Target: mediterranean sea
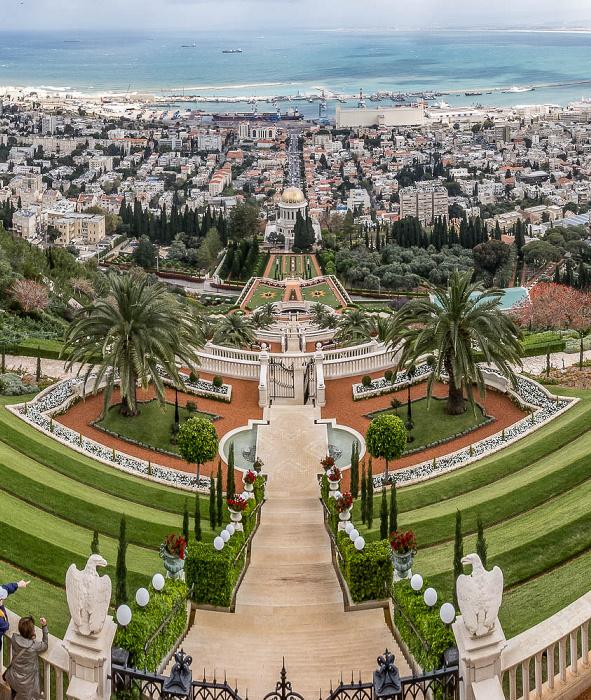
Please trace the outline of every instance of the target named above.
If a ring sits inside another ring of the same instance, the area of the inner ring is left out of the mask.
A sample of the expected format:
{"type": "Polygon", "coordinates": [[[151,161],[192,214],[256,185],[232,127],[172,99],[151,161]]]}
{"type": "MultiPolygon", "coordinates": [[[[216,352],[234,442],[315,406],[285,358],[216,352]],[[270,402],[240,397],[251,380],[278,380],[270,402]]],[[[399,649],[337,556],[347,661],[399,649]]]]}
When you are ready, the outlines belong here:
{"type": "MultiPolygon", "coordinates": [[[[353,96],[363,87],[364,97],[379,91],[407,92],[426,91],[460,91],[441,98],[453,105],[484,104],[494,106],[534,103],[566,104],[582,97],[591,97],[591,83],[538,88],[533,91],[506,93],[499,91],[487,93],[491,88],[555,84],[591,79],[591,32],[494,31],[286,31],[281,33],[263,30],[260,34],[233,32],[193,32],[169,34],[135,34],[106,32],[20,33],[0,32],[0,85],[35,87],[85,93],[136,92],[259,97],[319,94],[318,88],[353,96]],[[242,53],[221,53],[239,47],[242,53]],[[464,91],[484,93],[465,97],[464,91]]],[[[308,115],[319,111],[319,103],[293,102],[308,115]]],[[[228,103],[207,108],[218,110],[242,109],[245,105],[228,103]]],[[[328,115],[334,112],[335,99],[330,101],[328,115]]]]}

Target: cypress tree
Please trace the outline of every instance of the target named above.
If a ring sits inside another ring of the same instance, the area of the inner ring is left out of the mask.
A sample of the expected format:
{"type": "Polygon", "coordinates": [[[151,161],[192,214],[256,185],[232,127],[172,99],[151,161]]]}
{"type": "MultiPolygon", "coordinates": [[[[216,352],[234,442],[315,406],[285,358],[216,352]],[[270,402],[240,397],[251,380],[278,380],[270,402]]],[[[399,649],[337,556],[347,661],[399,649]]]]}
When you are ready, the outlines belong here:
{"type": "Polygon", "coordinates": [[[368,462],[367,490],[367,525],[370,530],[373,523],[373,511],[374,489],[372,467],[372,460],[371,455],[368,462]]]}
{"type": "Polygon", "coordinates": [[[386,491],[385,487],[382,487],[382,494],[380,512],[380,539],[384,540],[388,538],[388,503],[387,498],[386,491]]]}
{"type": "Polygon", "coordinates": [[[175,410],[174,421],[177,425],[180,421],[179,411],[178,400],[178,390],[175,389],[175,410]]]}
{"type": "Polygon", "coordinates": [[[396,483],[393,477],[391,484],[390,500],[389,519],[389,532],[392,533],[398,529],[397,518],[398,517],[397,502],[396,483]]]}
{"type": "Polygon", "coordinates": [[[367,491],[366,474],[365,461],[362,468],[361,489],[361,513],[362,523],[366,524],[367,519],[366,515],[367,507],[367,491]]]}
{"type": "Polygon", "coordinates": [[[359,446],[357,442],[355,442],[352,447],[351,462],[350,475],[351,483],[350,490],[353,498],[357,498],[359,494],[359,446]]]}
{"type": "Polygon", "coordinates": [[[37,384],[40,381],[41,377],[41,364],[40,349],[38,345],[37,359],[36,364],[36,380],[37,384]]]}
{"type": "Polygon", "coordinates": [[[235,486],[234,461],[234,445],[233,441],[230,445],[228,456],[227,484],[226,490],[227,498],[229,499],[234,497],[236,493],[235,486]]]}
{"type": "Polygon", "coordinates": [[[462,524],[461,513],[458,509],[456,512],[455,536],[454,547],[454,558],[453,562],[454,574],[453,599],[453,603],[457,611],[458,608],[458,603],[456,587],[457,578],[463,573],[463,566],[461,561],[463,557],[463,547],[462,524]]]}
{"type": "Polygon", "coordinates": [[[486,540],[484,535],[483,526],[480,516],[478,516],[477,523],[477,533],[476,552],[480,558],[483,565],[486,569],[487,561],[487,545],[486,540]]]}
{"type": "Polygon", "coordinates": [[[211,529],[214,530],[217,522],[216,505],[215,480],[212,475],[210,478],[209,507],[209,517],[211,529]]]}
{"type": "Polygon", "coordinates": [[[121,605],[127,603],[127,594],[126,579],[127,575],[126,558],[127,543],[126,534],[126,520],[125,516],[121,516],[118,550],[116,565],[116,584],[115,607],[117,608],[121,605]]]}
{"type": "Polygon", "coordinates": [[[188,501],[186,498],[185,500],[183,518],[183,527],[182,525],[183,533],[183,538],[187,544],[189,540],[189,520],[188,501]]]}
{"type": "Polygon", "coordinates": [[[222,469],[221,460],[219,460],[218,465],[216,484],[217,486],[216,500],[217,504],[217,522],[218,526],[221,526],[223,522],[223,486],[222,469]]]}
{"type": "Polygon", "coordinates": [[[5,346],[2,346],[1,355],[1,373],[4,374],[6,370],[5,363],[5,346]]]}
{"type": "Polygon", "coordinates": [[[99,534],[97,530],[94,530],[91,545],[91,554],[99,554],[99,534]]]}
{"type": "Polygon", "coordinates": [[[200,498],[198,493],[195,493],[194,526],[195,541],[201,541],[202,539],[201,519],[200,510],[200,498]]]}

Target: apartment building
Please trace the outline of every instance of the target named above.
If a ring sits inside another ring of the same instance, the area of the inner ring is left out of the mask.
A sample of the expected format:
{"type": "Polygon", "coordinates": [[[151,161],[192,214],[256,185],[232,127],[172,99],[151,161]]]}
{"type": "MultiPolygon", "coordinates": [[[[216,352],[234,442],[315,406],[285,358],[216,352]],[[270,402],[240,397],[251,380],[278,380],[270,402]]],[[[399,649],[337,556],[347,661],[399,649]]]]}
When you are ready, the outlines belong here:
{"type": "Polygon", "coordinates": [[[48,211],[48,224],[54,226],[60,233],[59,237],[55,240],[57,244],[66,246],[76,241],[82,241],[88,244],[97,244],[105,235],[105,216],[100,215],[77,213],[69,213],[63,214],[60,212],[48,211]]]}
{"type": "Polygon", "coordinates": [[[448,211],[449,201],[447,189],[443,187],[427,187],[421,188],[410,187],[400,190],[400,219],[409,216],[418,218],[424,224],[430,224],[436,217],[448,217],[448,211]]]}

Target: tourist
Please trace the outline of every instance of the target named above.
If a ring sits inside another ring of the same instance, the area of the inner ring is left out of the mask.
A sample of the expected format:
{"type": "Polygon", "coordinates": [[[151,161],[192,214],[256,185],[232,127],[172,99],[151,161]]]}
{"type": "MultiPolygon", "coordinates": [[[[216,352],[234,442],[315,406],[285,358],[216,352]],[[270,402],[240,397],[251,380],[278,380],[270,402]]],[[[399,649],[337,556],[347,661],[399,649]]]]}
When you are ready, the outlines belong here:
{"type": "Polygon", "coordinates": [[[31,700],[40,697],[40,676],[38,656],[48,649],[48,632],[46,618],[40,618],[42,629],[42,641],[35,641],[35,625],[34,618],[30,616],[20,618],[18,627],[19,633],[12,636],[12,660],[6,671],[5,678],[11,688],[13,700],[31,700]]]}
{"type": "Polygon", "coordinates": [[[9,624],[7,612],[4,606],[4,600],[11,594],[20,588],[24,588],[31,582],[22,580],[17,583],[11,583],[0,585],[0,655],[2,651],[2,641],[9,628],[9,624]]]}

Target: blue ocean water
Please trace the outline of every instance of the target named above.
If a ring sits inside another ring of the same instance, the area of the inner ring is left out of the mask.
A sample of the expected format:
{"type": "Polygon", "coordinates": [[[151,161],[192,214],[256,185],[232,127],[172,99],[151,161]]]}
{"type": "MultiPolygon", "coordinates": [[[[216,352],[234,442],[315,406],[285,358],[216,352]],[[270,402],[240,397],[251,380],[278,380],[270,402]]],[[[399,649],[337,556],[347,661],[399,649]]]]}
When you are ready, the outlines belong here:
{"type": "MultiPolygon", "coordinates": [[[[567,82],[591,79],[591,33],[491,31],[423,31],[419,32],[373,31],[293,31],[277,34],[190,32],[183,34],[119,34],[111,32],[41,33],[10,33],[0,31],[0,85],[51,86],[86,92],[139,90],[158,93],[169,90],[184,90],[187,94],[251,96],[296,95],[320,87],[351,94],[363,87],[365,95],[381,90],[406,92],[410,91],[483,90],[493,87],[567,82]],[[242,53],[224,54],[223,49],[242,47],[242,53]],[[181,47],[195,42],[195,48],[181,47]]],[[[480,97],[444,96],[452,104],[467,104],[474,100],[491,105],[550,102],[561,104],[591,94],[591,84],[547,88],[520,94],[494,93],[480,97]]]]}

